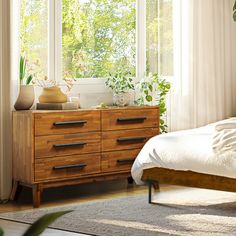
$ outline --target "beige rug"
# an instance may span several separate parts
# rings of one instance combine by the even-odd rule
[[[12,220],[27,223],[31,223],[44,214],[55,211],[71,209],[75,211],[67,215],[55,222],[52,226],[54,228],[93,235],[106,236],[153,236],[159,235],[198,236],[215,236],[236,235],[236,194],[223,192],[205,190],[191,189],[165,192],[157,195],[153,198],[161,204],[155,205],[151,205],[147,203],[147,196],[123,197],[105,201],[101,201],[63,206],[64,207],[45,208],[14,213],[9,213],[1,214],[0,218]]]

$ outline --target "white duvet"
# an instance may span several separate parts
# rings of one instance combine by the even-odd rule
[[[144,169],[156,167],[160,167],[177,170],[189,170],[197,172],[222,176],[236,178],[236,156],[235,152],[229,152],[219,155],[214,153],[212,145],[214,132],[216,123],[199,128],[175,132],[156,136],[150,139],[145,145],[134,162],[131,172],[132,172],[132,176],[137,184],[142,184],[141,178]]]

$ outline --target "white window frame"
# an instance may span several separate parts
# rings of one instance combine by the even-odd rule
[[[50,79],[56,81],[60,84],[64,84],[62,77],[62,14],[61,16],[62,8],[62,0],[49,0],[49,6],[48,41],[49,42],[48,49],[48,56],[49,60],[48,73]],[[146,0],[136,0],[136,76],[135,81],[139,80],[145,75],[146,71]],[[75,82],[75,84],[84,85],[100,85],[105,83],[106,78],[78,78],[78,81]]]
[[[62,13],[62,0],[49,0],[48,3],[48,76],[50,80],[54,80],[60,85],[64,85],[65,83],[62,78]],[[136,0],[136,73],[135,82],[137,82],[146,75],[146,0]],[[80,78],[73,84],[84,85],[104,85],[106,80],[105,78]],[[165,76],[163,77],[169,80],[173,80],[173,76]],[[160,56],[158,60],[160,63]],[[18,0],[19,2],[22,0]]]

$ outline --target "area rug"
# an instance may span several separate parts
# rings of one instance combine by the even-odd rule
[[[216,191],[197,190],[193,189],[181,197],[181,193],[176,194],[172,192],[168,195],[166,192],[163,196],[160,193],[155,200],[160,204],[151,205],[147,203],[147,195],[143,195],[117,198],[109,200],[93,201],[94,202],[66,205],[61,207],[43,208],[13,213],[5,213],[0,215],[0,219],[7,219],[25,223],[31,223],[43,215],[50,212],[65,210],[73,210],[73,212],[66,215],[56,221],[50,228],[65,230],[91,235],[106,236],[152,236],[157,235],[202,236],[206,235],[211,236],[236,235],[236,194],[230,193],[224,193]],[[187,200],[192,196],[193,201]],[[167,195],[173,198],[166,198]]]

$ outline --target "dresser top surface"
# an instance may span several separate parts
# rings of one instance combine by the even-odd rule
[[[120,107],[110,106],[112,107],[102,108],[90,108],[74,110],[29,110],[13,111],[13,113],[31,113],[35,114],[46,113],[59,113],[74,112],[91,111],[100,111],[123,110],[131,110],[148,109],[158,109],[158,106],[132,106]]]

